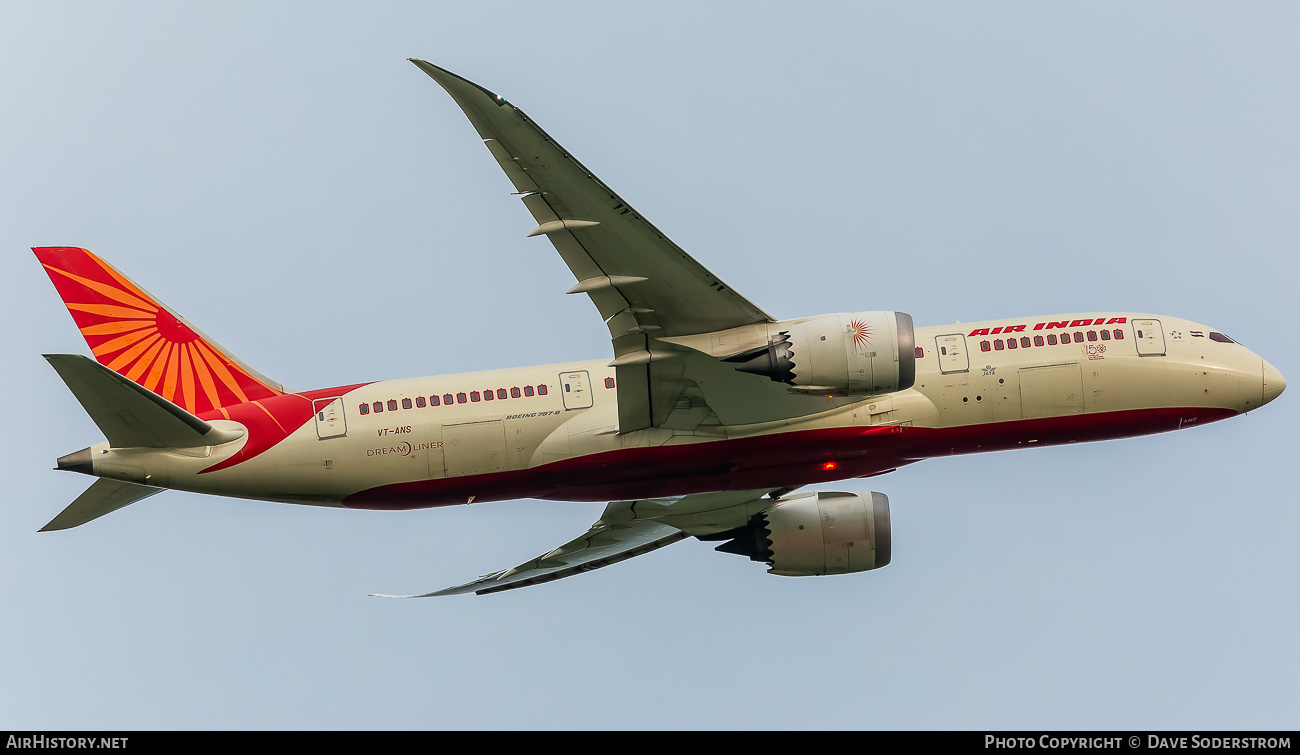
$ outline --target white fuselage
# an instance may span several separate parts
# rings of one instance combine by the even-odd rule
[[[619,434],[615,370],[605,360],[388,381],[271,400],[297,399],[304,422],[284,427],[286,414],[260,407],[272,423],[209,418],[214,426],[245,429],[243,438],[220,446],[182,450],[92,448],[95,474],[153,485],[222,495],[325,505],[407,508],[522,497],[594,500],[681,494],[706,489],[741,489],[766,483],[775,468],[789,486],[878,473],[930,456],[1128,436],[1176,429],[1253,410],[1275,397],[1285,383],[1272,367],[1242,345],[1211,339],[1212,328],[1178,318],[1124,313],[1039,317],[917,328],[917,381],[907,390],[861,399],[807,417],[743,425],[701,424],[690,430],[647,429]],[[275,433],[264,450],[231,464],[231,459],[267,432]]]

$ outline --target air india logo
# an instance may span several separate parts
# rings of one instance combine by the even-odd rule
[[[254,399],[267,398],[279,393],[247,374],[184,323],[107,264],[84,249],[46,249],[42,261],[99,363],[192,412],[198,413]]]
[[[873,334],[870,326],[867,322],[854,318],[850,323],[850,327],[853,337],[853,341],[856,348],[863,348],[870,344],[870,339]]]

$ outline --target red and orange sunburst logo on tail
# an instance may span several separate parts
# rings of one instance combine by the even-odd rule
[[[195,414],[281,394],[254,377],[118,271],[85,249],[66,247],[34,248],[98,362]]]
[[[853,341],[856,348],[862,348],[869,344],[872,331],[869,323],[855,318],[850,323],[853,336]]]

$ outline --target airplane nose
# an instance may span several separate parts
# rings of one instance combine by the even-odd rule
[[[1286,386],[1286,382],[1281,373],[1269,363],[1265,360],[1260,359],[1262,363],[1263,383],[1263,390],[1262,403],[1266,404],[1278,397],[1284,390]]]

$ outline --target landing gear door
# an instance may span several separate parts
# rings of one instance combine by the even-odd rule
[[[1150,319],[1132,320],[1131,323],[1137,346],[1137,351],[1140,356],[1162,356],[1166,354],[1165,342],[1161,324],[1158,320]]]
[[[563,402],[565,409],[577,409],[588,408],[593,405],[593,398],[590,388],[590,382],[588,372],[584,370],[561,373],[560,378],[563,394]]]
[[[936,349],[942,373],[944,374],[969,371],[969,363],[964,334],[957,333],[936,336]]]
[[[346,436],[346,425],[342,397],[336,398],[317,399],[312,403],[315,413],[316,429],[320,440]]]

